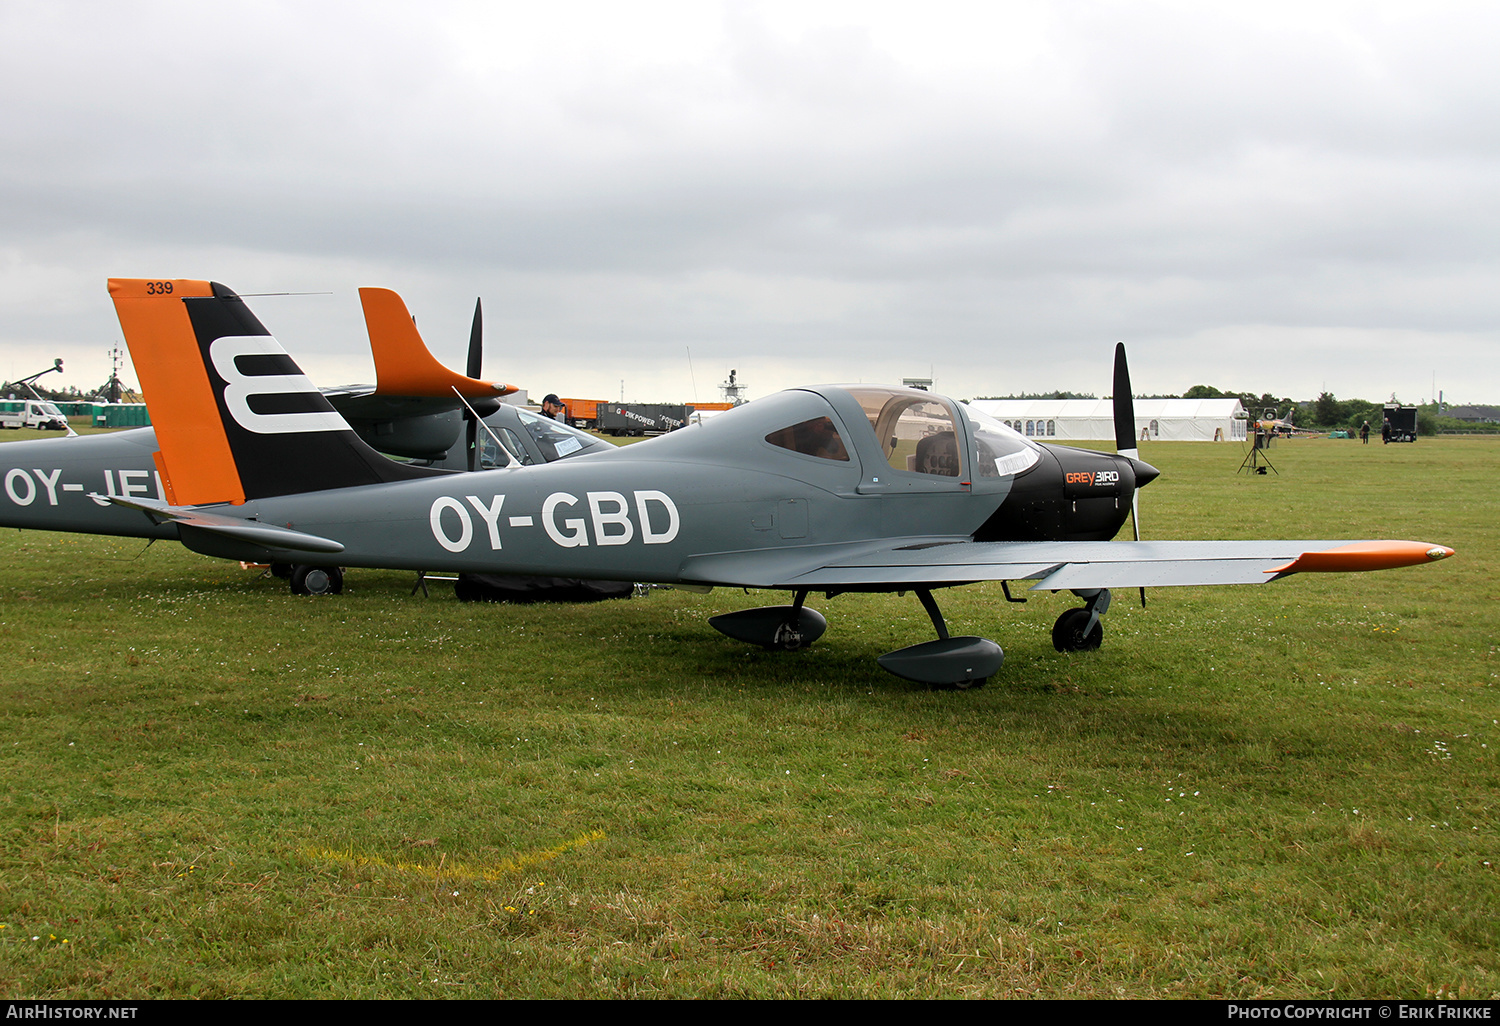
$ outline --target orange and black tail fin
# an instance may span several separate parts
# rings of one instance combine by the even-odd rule
[[[109,288],[156,430],[160,450],[156,462],[173,505],[240,503],[251,499],[408,479],[435,472],[392,462],[362,442],[234,291],[218,283],[177,279],[110,279]]]

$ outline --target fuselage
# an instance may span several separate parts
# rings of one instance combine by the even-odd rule
[[[28,529],[166,539],[177,538],[177,528],[170,524],[155,525],[137,511],[111,504],[104,496],[167,500],[152,458],[158,447],[153,428],[140,428],[110,433],[17,441],[0,445],[0,471],[4,485],[0,500],[0,526]]]
[[[905,538],[924,540],[1102,540],[1114,536],[1128,514],[1133,490],[1156,472],[1123,456],[1037,445],[940,397],[906,390],[850,386],[791,390],[741,407],[711,421],[628,447],[548,464],[260,499],[214,510],[341,542],[345,550],[325,560],[339,565],[675,582],[696,581],[694,565],[701,558],[778,553],[779,558]],[[267,561],[307,559],[184,527],[183,543],[210,555]],[[716,582],[762,586],[776,575],[765,559],[741,580]]]
[[[158,445],[154,428],[140,428],[116,432],[18,441],[0,445],[0,527],[162,539],[178,538],[176,525],[156,523],[137,510],[112,504],[107,496],[170,502],[155,464]],[[484,418],[489,429],[478,438],[482,466],[540,464],[591,451],[614,451],[609,443],[515,407],[505,406]],[[425,464],[456,472],[465,469],[467,458],[461,438],[443,458]]]

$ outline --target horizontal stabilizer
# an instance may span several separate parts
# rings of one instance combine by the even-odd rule
[[[343,543],[292,530],[235,517],[209,513],[196,509],[174,506],[145,499],[95,495],[91,498],[108,499],[112,504],[143,511],[156,523],[170,522],[240,541],[252,543],[269,549],[316,553],[335,554],[344,551]]]

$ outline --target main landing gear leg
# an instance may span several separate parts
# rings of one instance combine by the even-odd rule
[[[794,594],[794,601],[788,616],[778,628],[773,638],[772,648],[794,652],[805,647],[814,639],[804,637],[803,622],[804,604],[808,593],[808,589],[799,589]],[[821,636],[822,630],[817,630],[817,635]]]
[[[1103,629],[1100,617],[1109,609],[1111,594],[1108,589],[1093,590],[1075,590],[1074,594],[1087,601],[1086,606],[1065,611],[1055,623],[1052,634],[1054,647],[1060,652],[1097,650],[1102,643]]]
[[[308,596],[340,594],[342,590],[343,576],[341,568],[303,565],[294,565],[291,570],[289,583],[292,594]]]
[[[987,639],[973,636],[950,637],[940,611],[929,589],[916,589],[916,594],[927,612],[938,635],[938,640],[908,647],[880,656],[877,661],[882,668],[902,678],[920,683],[951,686],[960,689],[980,687],[1003,665],[1004,654],[999,645]]]

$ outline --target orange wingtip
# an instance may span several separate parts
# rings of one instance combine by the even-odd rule
[[[433,357],[423,341],[403,300],[392,290],[380,288],[359,288],[377,374],[376,394],[389,395],[451,398],[455,390],[466,399],[493,398],[517,392],[517,387],[508,384],[480,381],[450,370]]]
[[[1328,550],[1304,553],[1291,563],[1264,572],[1271,574],[1302,572],[1358,572],[1424,564],[1447,558],[1454,554],[1454,550],[1445,546],[1409,541],[1368,541],[1353,543]]]

